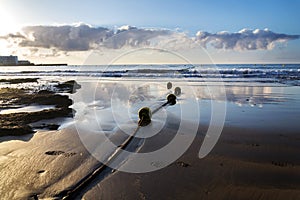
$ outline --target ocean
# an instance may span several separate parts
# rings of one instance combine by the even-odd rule
[[[88,77],[111,78],[127,78],[132,79],[136,78],[167,79],[180,79],[184,78],[185,80],[199,82],[225,82],[232,83],[237,82],[260,83],[276,83],[296,86],[300,86],[300,64],[249,64],[231,64],[209,65],[175,65],[170,64],[166,65],[113,65],[107,66],[103,65],[97,66],[90,65],[66,66],[4,66],[0,67],[0,76],[4,77],[51,77],[55,76],[64,77]]]

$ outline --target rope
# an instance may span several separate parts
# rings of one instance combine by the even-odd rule
[[[176,104],[176,96],[173,94],[169,94],[167,97],[167,102],[163,104],[157,108],[151,113],[151,110],[147,107],[141,108],[139,111],[139,115],[140,119],[137,127],[133,133],[133,134],[128,137],[114,152],[104,164],[100,162],[95,168],[95,170],[91,172],[80,180],[79,182],[72,187],[68,189],[61,192],[54,197],[57,197],[65,200],[74,199],[75,196],[76,198],[76,194],[79,194],[81,190],[82,190],[89,185],[92,180],[94,180],[97,175],[104,171],[113,160],[126,148],[132,140],[138,131],[141,127],[146,126],[151,122],[151,114],[155,114],[157,111],[166,106]]]

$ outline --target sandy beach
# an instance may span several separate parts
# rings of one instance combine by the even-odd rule
[[[0,200],[300,200],[300,0],[282,1],[196,1],[165,0],[137,1],[82,1],[54,0],[48,1],[26,0],[0,0]]]
[[[225,127],[221,138],[213,151],[208,156],[203,159],[196,158],[202,140],[199,136],[188,151],[174,163],[164,169],[154,172],[143,174],[132,174],[119,172],[106,179],[92,188],[84,195],[84,199],[93,199],[95,195],[99,195],[99,199],[298,199],[300,194],[299,189],[299,137],[297,133],[284,136],[277,134],[265,136],[265,132],[255,132],[252,130]],[[158,144],[160,140],[154,140],[146,142],[143,150],[151,149]]]
[[[99,161],[99,157],[108,159],[128,138],[127,130],[135,130],[137,117],[120,127],[110,122],[111,116],[107,114],[107,101],[110,97],[110,86],[114,85],[114,91],[129,89],[123,94],[129,98],[131,93],[136,90],[138,83],[125,83],[113,84],[108,81],[97,87],[106,89],[94,94],[100,102],[95,102],[93,98],[85,98],[86,88],[91,88],[89,83],[79,82],[82,87],[76,93],[69,95],[73,102],[72,108],[76,110],[74,119],[63,124],[56,130],[50,130],[46,127],[34,129],[36,133],[30,133],[19,136],[11,134],[0,137],[0,164],[1,170],[0,199],[60,199],[72,194],[70,199],[211,199],[300,199],[300,146],[299,126],[296,122],[299,115],[296,109],[299,104],[299,97],[290,93],[297,95],[298,87],[278,87],[278,85],[263,87],[253,86],[251,92],[246,87],[226,86],[227,93],[231,94],[227,101],[227,115],[221,136],[212,150],[208,155],[200,159],[198,154],[208,128],[211,115],[208,108],[211,103],[208,96],[203,93],[205,86],[198,85],[196,95],[200,100],[201,115],[200,120],[188,120],[181,134],[181,138],[190,137],[188,125],[198,121],[199,127],[191,146],[174,162],[156,171],[145,173],[128,173],[106,167],[90,179],[85,185],[74,191],[80,182],[103,164]],[[155,135],[145,138],[137,138],[125,148],[129,151],[144,153],[151,152],[166,146],[178,133],[178,125],[182,119],[175,112],[178,107],[186,102],[187,91],[179,99],[177,104],[153,115],[153,124],[158,126],[163,118],[164,123]],[[162,94],[165,89],[157,90],[147,90],[146,105],[148,100],[163,102],[163,98],[158,100],[152,93]],[[107,140],[113,141],[116,148],[98,149]],[[152,161],[147,161],[155,167],[159,168],[165,163]],[[100,119],[101,131],[95,124],[95,115]],[[120,164],[125,165],[135,164],[129,158]],[[143,126],[140,131],[147,130]],[[123,105],[121,101],[117,104]],[[133,108],[133,113],[137,110]]]

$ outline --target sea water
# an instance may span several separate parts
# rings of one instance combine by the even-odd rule
[[[182,96],[178,97],[178,105],[191,104],[190,101],[197,100],[199,108],[186,107],[192,113],[196,111],[201,113],[200,119],[190,119],[202,123],[208,124],[212,121],[212,113],[220,113],[212,110],[212,102],[225,102],[226,112],[225,124],[230,125],[246,125],[252,127],[258,126],[261,128],[272,124],[276,127],[282,129],[290,127],[299,128],[296,122],[300,117],[300,96],[300,64],[271,64],[265,65],[261,64],[185,65],[107,65],[95,66],[91,65],[79,66],[0,66],[0,79],[35,77],[39,77],[39,84],[35,83],[37,88],[52,81],[76,80],[82,87],[78,92],[70,96],[74,102],[73,107],[76,111],[75,115],[76,123],[94,130],[99,130],[112,133],[118,128],[130,124],[134,126],[138,120],[137,111],[145,105],[154,109],[165,101],[165,96],[173,91],[176,86],[184,88]],[[159,131],[162,127],[161,122],[165,120],[166,114],[164,109],[159,115],[153,117]],[[168,111],[181,118],[180,111],[170,107]],[[169,81],[173,83],[173,88],[169,91],[166,86]],[[224,86],[224,94],[217,89]]]
[[[175,78],[185,78],[186,80],[200,82],[206,81],[239,82],[262,82],[273,83],[271,82],[293,85],[300,85],[300,64],[288,64],[284,65],[280,64],[269,64],[265,65],[261,64],[226,64],[216,65],[179,65],[105,65],[95,66],[91,65],[81,66],[5,66],[0,67],[0,76],[8,77],[15,76],[36,76],[34,77],[57,76],[63,77],[72,76],[80,77],[123,78],[158,78],[162,79]]]

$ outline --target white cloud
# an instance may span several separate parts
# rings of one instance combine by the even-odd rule
[[[170,31],[166,30],[146,29],[140,29],[133,27],[121,27],[121,29],[118,29],[118,31],[102,42],[101,46],[107,47],[105,48],[118,49],[124,47],[124,46],[128,47],[139,47],[150,46],[150,40],[157,37],[162,36],[170,35],[171,33]]]
[[[116,29],[112,29],[101,27],[94,27],[81,23],[80,24],[48,26],[28,26],[23,28],[22,32],[1,36],[0,39],[8,41],[8,43],[12,43],[16,46],[23,48],[34,49],[31,53],[37,55],[36,49],[49,49],[53,56],[64,55],[64,52],[96,50],[97,49],[116,49],[129,48],[152,47],[173,50],[184,49],[188,49],[196,47],[202,47],[206,48],[209,45],[217,49],[228,49],[241,51],[263,49],[267,50],[271,49],[278,43],[284,43],[290,40],[298,39],[300,35],[292,35],[275,33],[267,29],[262,30],[258,29],[253,30],[247,29],[243,29],[238,32],[232,33],[225,31],[215,33],[211,33],[203,31],[198,31],[196,35],[192,37],[181,31],[174,31],[163,29],[155,29],[139,28],[127,25]]]
[[[197,32],[196,36],[196,40],[201,46],[205,47],[209,44],[218,49],[223,49],[246,50],[256,50],[260,49],[269,50],[274,48],[276,41],[281,43],[289,41],[289,40],[298,39],[300,35],[293,35],[281,34],[273,32],[267,29],[262,30],[258,29],[253,30],[247,29],[243,29],[236,33],[230,33],[225,31],[216,33],[210,33],[201,31]]]

